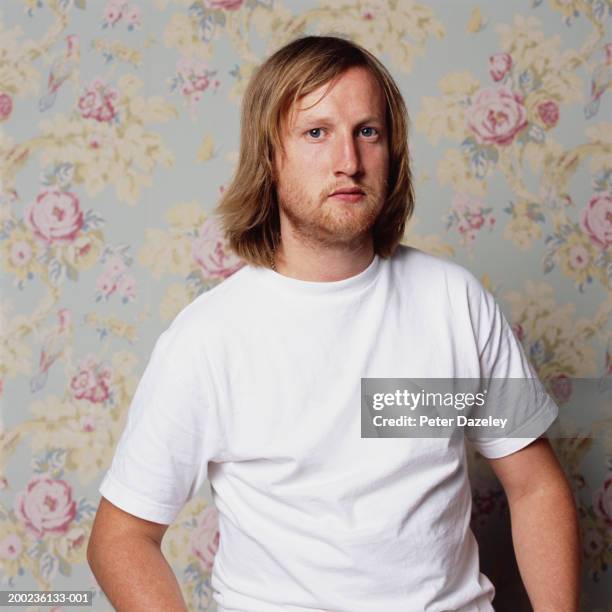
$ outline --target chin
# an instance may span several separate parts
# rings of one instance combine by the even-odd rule
[[[361,207],[356,210],[333,211],[330,215],[326,215],[327,221],[324,226],[340,234],[358,236],[370,230],[374,225],[381,212],[381,208],[377,206],[370,206],[368,207]]]

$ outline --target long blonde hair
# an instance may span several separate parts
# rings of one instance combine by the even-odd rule
[[[385,94],[387,127],[389,134],[389,170],[387,200],[372,230],[374,252],[384,258],[391,256],[403,236],[406,223],[414,209],[414,197],[408,147],[408,114],[401,94],[391,75],[379,60],[364,48],[349,40],[331,36],[308,36],[297,39],[276,51],[253,73],[243,97],[241,119],[241,136],[239,162],[230,185],[224,192],[216,209],[229,247],[241,258],[252,265],[269,267],[280,236],[280,223],[274,173],[275,151],[281,148],[281,124],[288,111],[297,100],[324,85],[330,83],[349,68],[358,66],[367,68],[377,80]]]

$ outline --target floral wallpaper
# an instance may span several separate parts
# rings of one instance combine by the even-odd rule
[[[99,496],[96,490],[111,460],[134,391],[156,339],[182,307],[243,265],[228,251],[210,214],[237,161],[240,100],[251,72],[270,52],[302,33],[340,33],[377,53],[397,79],[409,107],[417,205],[404,242],[467,266],[495,294],[540,375],[565,411],[575,378],[589,378],[610,389],[612,342],[611,328],[612,156],[610,0],[519,0],[504,2],[421,0],[8,0],[0,6],[0,260],[2,264],[0,307],[0,577],[3,589],[92,589],[95,593],[93,610],[112,610],[86,564],[85,551]],[[612,439],[609,422],[602,436],[587,432],[552,440],[571,482],[581,520],[583,556],[582,611],[612,611]],[[483,569],[497,586],[496,610],[530,610],[514,563],[505,496],[481,457],[470,455],[474,493],[473,526],[480,543]],[[191,610],[214,610],[209,576],[219,540],[216,511],[207,488],[190,501],[167,533],[162,547],[178,578]]]

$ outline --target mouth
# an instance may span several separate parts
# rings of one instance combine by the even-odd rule
[[[358,188],[350,188],[348,189],[340,189],[331,194],[329,197],[339,199],[343,201],[350,202],[356,202],[365,197],[365,193]]]

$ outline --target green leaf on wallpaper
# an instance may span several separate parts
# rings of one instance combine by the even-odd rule
[[[30,559],[39,559],[47,550],[47,543],[42,540],[39,540],[27,549],[26,554]]]
[[[57,569],[58,564],[58,560],[56,556],[46,551],[41,557],[40,564],[40,574],[43,579],[48,582],[53,578]]]
[[[214,22],[222,27],[224,27],[226,22],[226,17],[224,11],[220,10],[217,10],[212,13],[213,20]]]
[[[63,576],[70,577],[72,574],[72,568],[71,564],[67,562],[64,558],[58,555],[59,565],[59,571]]]
[[[66,274],[68,279],[72,281],[78,281],[79,275],[78,270],[72,266],[70,265],[66,265]]]
[[[548,274],[554,269],[555,265],[552,254],[548,254],[543,258],[542,265],[543,273]]]
[[[496,163],[498,161],[499,157],[499,153],[497,147],[493,146],[488,146],[483,149],[485,153],[486,158],[491,161]]]
[[[74,5],[75,7],[79,9],[84,10],[86,9],[86,4],[87,0],[75,0]]]

